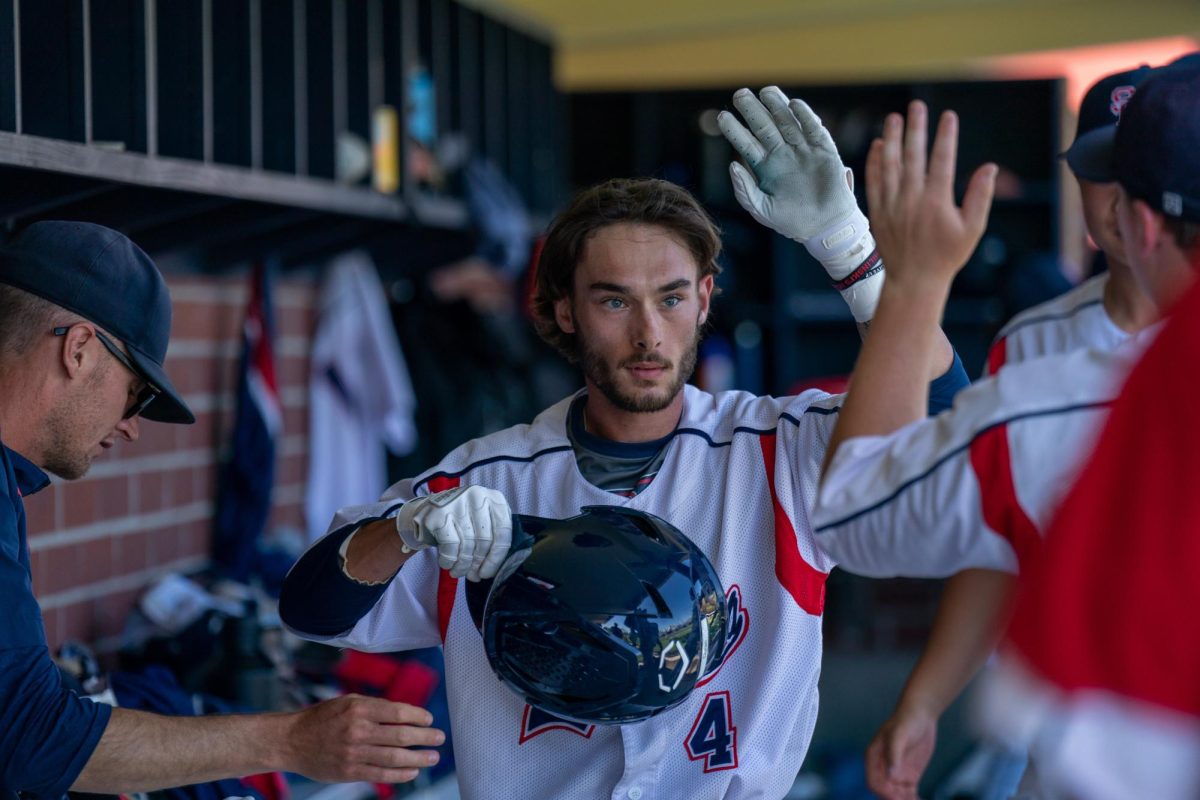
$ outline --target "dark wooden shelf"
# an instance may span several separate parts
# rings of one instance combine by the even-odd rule
[[[29,168],[105,182],[215,196],[235,201],[242,200],[380,220],[403,221],[408,217],[408,209],[401,199],[359,187],[343,186],[327,180],[179,159],[108,150],[100,146],[79,144],[41,137],[0,132],[0,166]]]
[[[102,15],[86,2],[0,0],[0,219],[9,229],[50,217],[95,221],[123,231],[156,256],[175,256],[200,269],[258,256],[300,261],[379,237],[430,229],[457,234],[471,225],[465,203],[452,197],[424,194],[410,171],[414,140],[460,131],[473,151],[499,164],[531,207],[544,213],[556,205],[562,190],[560,99],[552,83],[551,48],[453,0],[154,0],[106,5]],[[350,135],[383,154],[393,144],[397,195],[384,195],[361,183],[351,185],[337,181],[339,141]],[[388,108],[399,118],[387,126]]]

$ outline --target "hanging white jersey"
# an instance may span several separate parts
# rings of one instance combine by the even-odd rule
[[[391,487],[380,504],[343,510],[330,529],[390,511],[403,500],[460,485],[479,485],[502,491],[515,513],[560,518],[576,515],[586,505],[618,505],[658,515],[684,532],[710,558],[726,590],[728,629],[721,666],[705,677],[685,702],[648,720],[618,727],[577,724],[540,712],[501,684],[488,665],[480,635],[473,625],[460,583],[438,568],[434,550],[422,551],[405,564],[373,609],[344,635],[321,641],[362,650],[393,651],[443,644],[457,772],[463,798],[777,798],[786,796],[805,756],[816,719],[825,577],[834,564],[814,543],[807,512],[815,497],[820,464],[841,398],[814,391],[780,399],[733,392],[713,396],[687,385],[682,416],[656,479],[638,495],[625,499],[592,485],[581,476],[566,430],[570,397],[545,411],[532,422],[469,442],[451,453],[434,470]]]
[[[1087,349],[1012,365],[960,392],[951,410],[911,424],[887,436],[858,437],[842,443],[827,470],[813,515],[818,544],[846,570],[871,577],[944,577],[970,567],[1014,571],[1039,546],[1051,516],[1077,472],[1138,348],[1131,345],[1114,352]]]
[[[990,348],[985,368],[987,376],[994,374],[1003,366],[1049,355],[1062,354],[1089,347],[1107,351],[1115,350],[1130,337],[1111,320],[1103,305],[1103,298],[1109,275],[1102,273],[1057,297],[1019,313],[1003,327]]]
[[[387,485],[387,450],[402,455],[412,450],[418,437],[414,423],[415,399],[407,366],[385,301],[386,295],[370,258],[363,250],[341,255],[332,262],[321,290],[319,317],[310,359],[309,469],[304,495],[307,540],[315,542],[336,510],[348,504],[374,501]]]

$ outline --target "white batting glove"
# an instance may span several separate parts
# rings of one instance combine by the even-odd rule
[[[407,501],[401,508],[395,520],[397,531],[407,552],[436,546],[440,568],[449,570],[452,577],[476,581],[493,577],[503,562],[511,546],[512,513],[504,496],[499,491],[477,486],[456,488]]]
[[[867,220],[853,196],[853,173],[844,166],[830,134],[809,106],[800,99],[790,99],[774,86],[764,88],[757,99],[749,89],[739,89],[732,101],[750,129],[742,125],[732,113],[722,112],[718,118],[719,129],[750,166],[750,171],[736,161],[729,166],[736,199],[756,221],[800,243],[823,265],[859,323],[873,318],[883,280],[883,270]]]

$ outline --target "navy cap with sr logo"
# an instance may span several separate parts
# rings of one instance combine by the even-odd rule
[[[37,221],[0,247],[0,281],[35,295],[91,321],[124,343],[130,358],[142,377],[158,394],[140,413],[148,420],[189,424],[196,420],[169,379],[163,367],[169,339],[172,311],[167,287],[159,271],[148,255],[121,233],[97,224],[73,221]]]
[[[1143,65],[1135,69],[1112,74],[1101,79],[1088,89],[1080,106],[1076,136],[1071,146],[1062,155],[1077,178],[1100,183],[1111,182],[1112,141],[1111,134],[1124,106],[1133,96],[1137,88],[1152,72],[1151,67]]]
[[[1153,72],[1126,107],[1114,133],[1113,160],[1113,176],[1130,195],[1143,201],[1166,216],[1195,222],[1200,220],[1200,58],[1186,57]]]

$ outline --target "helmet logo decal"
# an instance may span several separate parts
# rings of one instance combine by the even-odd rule
[[[743,604],[741,590],[738,584],[733,584],[727,592],[725,601],[726,611],[725,640],[717,645],[722,647],[723,654],[717,668],[702,677],[697,683],[697,687],[702,686],[712,680],[723,665],[732,655],[746,637],[750,622],[748,610]]]
[[[682,643],[677,640],[672,640],[663,650],[660,656],[658,674],[658,685],[661,692],[671,692],[677,689],[685,676],[690,660]],[[664,673],[669,677],[671,673],[675,674],[674,682],[669,685],[664,681]]]

